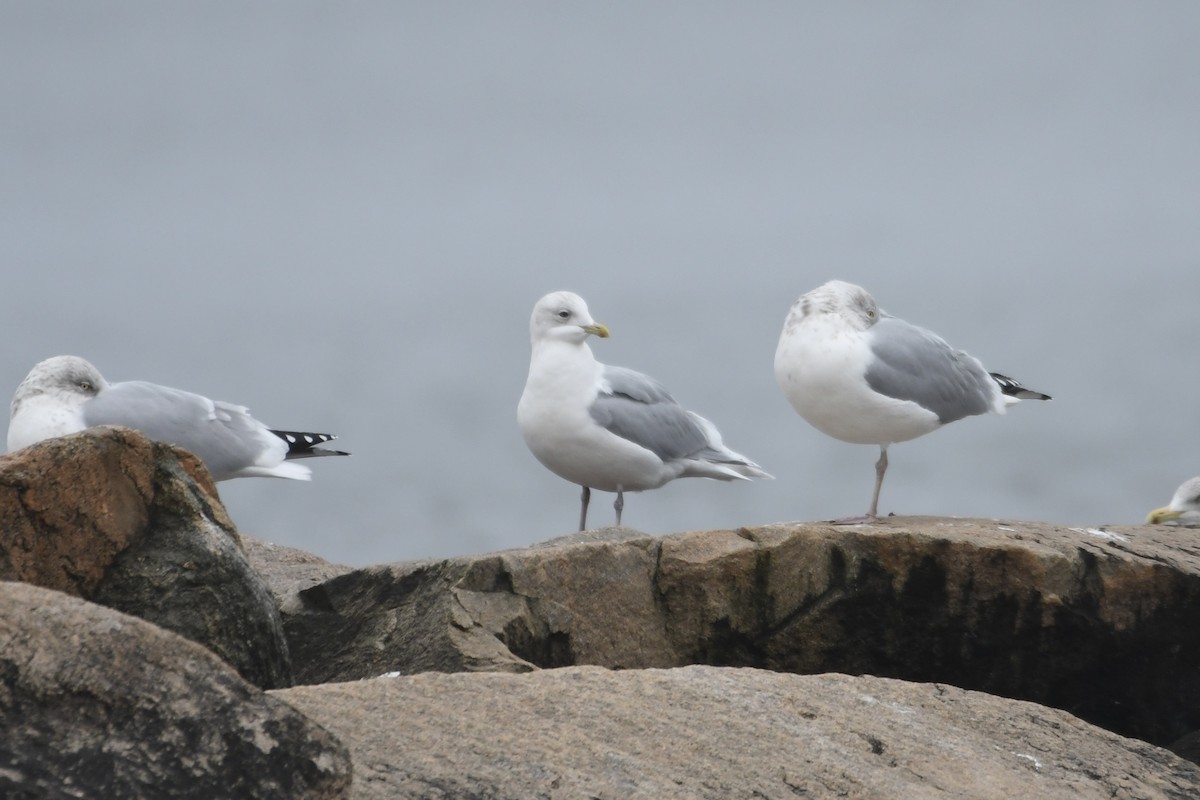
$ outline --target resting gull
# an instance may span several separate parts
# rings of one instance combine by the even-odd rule
[[[588,336],[608,337],[609,329],[593,320],[582,297],[569,292],[555,292],[542,297],[534,307],[530,323],[532,352],[527,381],[518,408],[518,422],[526,443],[536,458],[553,473],[582,487],[580,530],[585,530],[591,488],[615,493],[616,524],[620,526],[624,492],[655,489],[678,477],[697,477],[734,480],[771,477],[750,460],[726,448],[713,423],[681,407],[657,380],[627,368],[608,366],[597,362],[586,342]]]
[[[77,356],[56,356],[37,363],[18,387],[12,401],[7,443],[10,452],[46,439],[75,433],[97,425],[119,425],[137,429],[150,438],[182,447],[200,458],[217,481],[240,477],[276,477],[310,481],[312,470],[292,459],[349,454],[316,446],[336,438],[331,434],[273,430],[251,416],[247,408],[176,389],[141,381],[108,383],[91,363]]]
[[[774,363],[776,378],[787,399],[805,420],[827,435],[846,442],[878,445],[881,450],[870,508],[865,516],[838,521],[845,523],[865,522],[877,518],[879,494],[888,463],[887,451],[890,444],[910,440],[964,417],[992,412],[1003,415],[1007,405],[1026,399],[1050,400],[1050,396],[1027,389],[1013,379],[986,371],[977,359],[948,345],[940,336],[880,311],[873,297],[859,286],[840,281],[831,281],[800,297],[791,307],[780,336]]]

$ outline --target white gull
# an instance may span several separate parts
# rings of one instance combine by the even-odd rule
[[[108,383],[91,363],[77,356],[56,356],[37,363],[18,387],[12,399],[7,444],[11,452],[46,439],[76,433],[99,424],[132,427],[152,439],[182,447],[200,458],[217,481],[240,477],[273,477],[310,481],[311,470],[293,459],[348,454],[315,446],[336,438],[331,434],[274,430],[251,416],[247,408],[176,389],[142,381]]]
[[[588,336],[608,337],[609,329],[593,320],[583,299],[572,292],[555,292],[542,297],[534,307],[530,324],[532,351],[527,382],[518,406],[518,423],[530,452],[551,472],[582,487],[580,529],[584,531],[591,489],[615,492],[616,524],[620,526],[624,493],[657,488],[676,478],[697,477],[731,480],[771,477],[749,459],[726,448],[715,425],[680,406],[657,380],[633,370],[598,363],[586,342]]]
[[[1172,520],[1177,520],[1179,524],[1189,527],[1200,525],[1200,477],[1194,477],[1179,485],[1168,506],[1155,509],[1148,515],[1147,522],[1151,524],[1157,524]]]
[[[881,451],[870,508],[865,516],[839,521],[847,523],[869,521],[877,517],[879,494],[888,463],[888,445],[913,439],[964,417],[988,413],[1004,414],[1007,405],[1026,399],[1050,400],[1050,396],[1027,389],[1011,378],[987,371],[975,357],[954,348],[937,335],[881,311],[870,294],[861,287],[841,281],[830,281],[800,297],[790,308],[776,350],[774,366],[777,382],[796,411],[809,423],[827,435],[846,442],[878,445]]]

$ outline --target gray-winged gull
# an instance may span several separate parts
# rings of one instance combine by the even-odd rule
[[[336,438],[331,434],[273,430],[251,416],[247,408],[176,389],[142,381],[108,383],[91,363],[77,356],[56,356],[37,363],[18,387],[12,401],[7,442],[10,452],[43,440],[73,433],[98,425],[119,425],[137,429],[150,438],[182,447],[200,458],[217,481],[240,477],[276,477],[310,481],[311,470],[293,459],[348,454],[315,446]]]
[[[530,324],[532,351],[527,381],[518,406],[518,422],[526,443],[536,458],[553,473],[582,487],[580,529],[584,531],[591,488],[615,493],[616,524],[620,526],[624,492],[655,489],[679,477],[702,477],[729,481],[771,477],[753,462],[723,445],[720,433],[711,422],[681,407],[657,380],[633,370],[599,364],[585,341],[589,336],[608,337],[608,328],[593,321],[582,298],[570,292],[555,292],[542,297],[534,307]]]
[[[792,304],[779,340],[774,363],[776,379],[788,400],[805,420],[827,435],[846,442],[878,445],[881,450],[871,504],[866,516],[838,521],[847,523],[867,521],[877,518],[879,493],[888,464],[887,446],[927,434],[946,424],[973,415],[1005,412],[1006,406],[1024,399],[1050,400],[1050,396],[1027,389],[1011,378],[988,372],[976,358],[953,348],[937,335],[881,311],[870,294],[861,287],[835,279],[802,296]]]
[[[1147,522],[1151,524],[1163,523],[1169,520],[1178,520],[1189,527],[1200,525],[1200,477],[1194,477],[1181,484],[1174,494],[1168,506],[1155,509],[1148,515]],[[1181,520],[1185,515],[1187,519]]]

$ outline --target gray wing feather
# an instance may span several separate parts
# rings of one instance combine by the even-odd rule
[[[600,425],[613,433],[648,449],[665,461],[695,456],[709,450],[709,443],[703,431],[693,420],[686,410],[677,404],[662,384],[650,377],[627,368],[606,366],[603,377],[610,390],[598,395],[589,410],[593,419]]]
[[[150,438],[179,446],[197,455],[217,479],[254,463],[264,450],[263,425],[238,406],[216,401],[214,414],[207,398],[188,392],[141,381],[130,381],[111,385],[86,403],[82,411],[86,425],[116,424],[137,429]]]
[[[665,403],[678,406],[676,402],[663,385],[652,377],[628,368],[605,365],[602,378],[614,394],[619,394],[642,403]]]
[[[914,402],[935,413],[943,424],[966,417],[992,411],[997,386],[975,357],[954,349],[936,334],[885,314],[871,329],[870,349],[874,357],[866,373],[866,380],[873,390],[892,398]]]

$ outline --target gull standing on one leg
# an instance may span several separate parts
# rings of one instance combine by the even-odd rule
[[[627,368],[607,366],[596,361],[585,340],[591,335],[608,338],[608,328],[593,321],[582,298],[570,292],[555,292],[542,297],[534,307],[530,323],[532,351],[527,383],[518,406],[518,422],[528,448],[543,465],[564,479],[582,486],[580,528],[584,531],[591,488],[615,493],[616,524],[620,526],[624,492],[655,489],[678,477],[700,477],[731,481],[772,477],[748,459],[726,448],[714,424],[678,405],[662,385],[650,377]]]
[[[779,340],[774,362],[775,376],[786,398],[806,421],[827,435],[846,442],[878,445],[881,451],[870,508],[864,517],[838,520],[846,524],[876,519],[879,495],[888,462],[888,445],[917,438],[955,420],[986,413],[1004,414],[1007,405],[1026,399],[1050,400],[1050,396],[1027,389],[1013,379],[986,371],[978,359],[949,345],[937,335],[881,311],[872,296],[859,286],[833,280],[800,297],[791,307]]]

